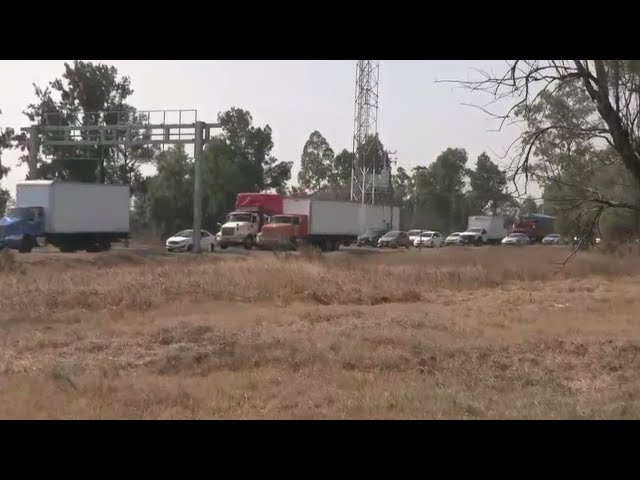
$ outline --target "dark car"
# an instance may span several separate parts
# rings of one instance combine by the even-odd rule
[[[367,230],[366,232],[357,237],[357,247],[368,246],[377,246],[378,241],[382,236],[386,234],[388,230],[384,229],[372,229]]]
[[[382,248],[387,247],[395,248],[402,247],[410,248],[412,244],[407,232],[401,231],[392,231],[387,233],[378,240],[378,247]]]

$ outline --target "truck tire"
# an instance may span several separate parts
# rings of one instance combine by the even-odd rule
[[[250,235],[246,237],[243,242],[243,246],[246,250],[250,250],[252,249],[254,245],[254,241],[253,236]]]
[[[24,235],[21,241],[21,243],[19,249],[18,248],[19,253],[28,253],[32,251],[34,244],[34,240],[31,236],[27,235]]]
[[[228,245],[224,243],[222,243],[218,246],[223,250],[226,250],[228,247]]]
[[[297,242],[296,237],[291,237],[289,240],[290,249],[294,251],[298,250],[297,249]]]

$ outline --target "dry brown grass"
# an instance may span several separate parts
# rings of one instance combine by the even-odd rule
[[[640,256],[635,251],[583,252],[560,271],[557,265],[569,253],[565,248],[478,248],[382,253],[363,251],[276,256],[268,252],[169,256],[148,252],[116,251],[104,254],[0,254],[0,418],[637,418],[640,414],[640,287]]]

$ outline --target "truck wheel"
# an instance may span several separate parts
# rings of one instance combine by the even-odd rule
[[[291,237],[289,241],[291,251],[292,250],[297,250],[297,241],[295,237]]]
[[[20,246],[18,250],[21,253],[30,253],[33,248],[34,244],[34,240],[30,236],[26,235],[22,238]]]
[[[209,246],[209,252],[214,252],[215,248],[215,246],[212,242]]]
[[[250,235],[246,237],[243,242],[243,245],[246,250],[250,250],[252,249],[254,245],[254,241],[252,235],[251,237]]]
[[[223,243],[219,245],[222,250],[226,250],[228,247],[228,245]]]

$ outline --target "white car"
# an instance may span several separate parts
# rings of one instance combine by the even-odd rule
[[[166,248],[169,252],[192,251],[193,245],[192,237],[193,233],[193,229],[187,229],[179,232],[166,240]],[[202,229],[201,234],[201,251],[213,251],[215,243],[214,242],[215,237],[210,233]]]
[[[462,232],[456,232],[452,233],[445,239],[444,244],[445,246],[454,245],[458,245],[460,241],[460,236]]]
[[[421,229],[412,229],[414,230],[409,230],[407,233],[411,242],[412,246],[414,244],[417,239],[419,239],[421,232],[424,234],[428,230],[424,229],[420,230]]]
[[[413,244],[415,248],[416,247],[438,248],[443,246],[443,239],[441,233],[436,231],[427,231],[422,233],[422,237],[415,240]]]
[[[531,242],[528,236],[522,233],[511,233],[503,238],[501,242],[502,245],[529,245]]]

